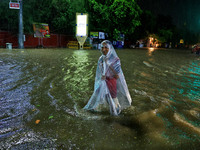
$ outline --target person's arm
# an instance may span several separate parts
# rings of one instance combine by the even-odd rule
[[[101,80],[105,80],[106,78],[106,74],[105,76],[106,70],[106,62],[105,61],[107,60],[102,60],[102,65],[103,71],[102,75]]]
[[[112,66],[109,66],[113,73],[114,73],[113,77],[116,79],[120,78],[119,77],[118,74],[114,69]]]
[[[118,75],[120,72],[120,65],[121,67],[119,57],[113,64],[109,66],[109,67],[114,74],[113,77],[117,79],[119,78],[119,75]]]

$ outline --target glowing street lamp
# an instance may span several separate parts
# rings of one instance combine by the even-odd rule
[[[84,13],[76,13],[76,37],[80,45],[80,49],[83,49],[83,45],[88,36],[88,14]]]

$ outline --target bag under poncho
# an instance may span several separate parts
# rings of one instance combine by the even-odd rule
[[[123,109],[131,105],[132,100],[131,99],[129,91],[122,71],[121,66],[120,60],[115,51],[110,41],[106,40],[101,43],[101,47],[106,46],[109,50],[107,54],[106,55],[102,54],[99,59],[98,62],[96,73],[94,89],[93,95],[92,95],[84,109],[89,110],[96,111],[98,112],[103,110],[104,109],[109,108],[111,115],[117,116]]]

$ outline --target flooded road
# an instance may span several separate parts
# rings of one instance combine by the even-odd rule
[[[200,145],[200,57],[195,56],[190,54],[189,50],[163,49],[134,49],[116,50],[121,60],[122,68],[133,102],[131,107],[123,111],[120,116],[116,117],[110,116],[109,112],[105,113],[92,113],[82,109],[86,104],[93,92],[95,75],[97,63],[100,53],[98,50],[80,50],[58,49],[36,49],[10,50],[0,49],[0,149],[107,149],[136,149],[140,150],[149,149],[197,149]]]

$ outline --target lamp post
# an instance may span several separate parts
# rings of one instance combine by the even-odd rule
[[[86,38],[87,40],[88,34],[88,14],[86,13],[76,13],[76,37],[80,45],[80,49],[83,49],[83,45],[84,45]]]
[[[20,3],[19,18],[19,32],[18,39],[19,49],[24,49],[24,45],[23,32],[23,4],[22,0],[20,0],[19,3]]]

